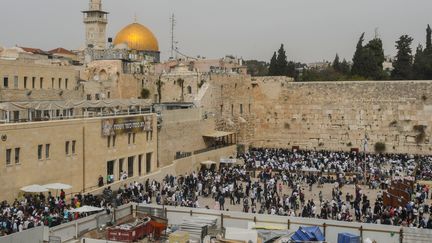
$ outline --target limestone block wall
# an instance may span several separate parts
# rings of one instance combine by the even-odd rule
[[[19,188],[32,184],[45,184],[59,182],[69,184],[74,187],[66,192],[68,193],[94,189],[97,185],[99,175],[107,177],[107,161],[114,161],[114,175],[116,182],[119,178],[120,160],[123,160],[123,170],[128,172],[128,158],[133,156],[133,176],[139,176],[139,156],[142,156],[141,167],[141,175],[157,170],[157,140],[156,117],[153,113],[153,135],[149,137],[146,132],[137,132],[135,138],[135,142],[129,142],[128,134],[117,135],[115,145],[111,142],[108,147],[107,137],[102,136],[101,128],[102,124],[101,118],[95,118],[8,124],[0,125],[0,135],[2,139],[0,143],[0,190],[4,200],[13,200],[19,194]],[[152,153],[149,163],[151,167],[147,167],[146,159],[148,153]],[[10,148],[10,162],[8,162],[6,154]],[[39,158],[39,146],[41,146],[41,157]],[[75,149],[73,149],[73,143],[75,143]],[[19,160],[16,159],[18,153]]]
[[[431,139],[432,123],[432,81],[372,81],[340,82],[312,82],[308,83],[288,82],[271,82],[260,80],[253,87],[254,113],[256,117],[254,127],[254,137],[248,140],[249,144],[256,146],[269,146],[286,147],[299,146],[304,149],[315,149],[348,150],[352,148],[359,148],[363,150],[363,145],[364,136],[368,137],[367,151],[374,151],[374,143],[381,142],[386,144],[387,152],[432,153]]]
[[[197,150],[206,148],[206,144],[202,135],[215,129],[215,124],[214,119],[203,119],[202,113],[200,109],[189,109],[187,110],[167,110],[162,112],[162,126],[159,130],[159,160],[160,166],[165,166],[170,165],[173,161],[177,152],[192,152]]]
[[[162,88],[162,102],[192,102],[197,95],[199,91],[200,87],[199,83],[203,80],[207,80],[206,76],[199,73],[193,73],[195,74],[181,75],[164,75],[160,78],[163,84],[161,90]],[[179,81],[179,79],[183,80],[183,85]],[[184,90],[182,92],[182,85]]]

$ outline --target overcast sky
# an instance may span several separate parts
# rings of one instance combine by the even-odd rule
[[[230,54],[247,59],[256,59],[268,61],[280,44],[285,44],[288,59],[297,61],[310,62],[333,59],[336,52],[342,57],[351,60],[357,40],[362,32],[366,32],[366,41],[373,37],[376,29],[383,40],[386,55],[395,55],[394,43],[400,35],[407,34],[414,38],[413,49],[420,43],[425,43],[425,28],[428,23],[432,24],[432,0],[426,0],[103,0],[103,9],[110,12],[107,33],[112,38],[123,27],[132,22],[136,13],[139,22],[152,30],[158,39],[163,59],[169,57],[170,39],[170,14],[174,13],[177,19],[176,38],[180,51],[191,56],[201,55],[210,58],[219,57]],[[62,47],[69,49],[76,49],[84,46],[84,28],[81,11],[88,8],[88,0],[0,0],[0,44],[9,47],[16,45],[35,47],[47,50]]]

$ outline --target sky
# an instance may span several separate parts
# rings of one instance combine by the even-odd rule
[[[175,32],[175,36],[179,50],[186,55],[193,56],[201,55],[210,58],[222,57],[228,54],[243,58],[268,61],[283,42],[289,60],[309,63],[324,60],[333,60],[336,53],[342,58],[351,60],[360,34],[366,31],[366,41],[374,37],[376,32],[383,41],[385,54],[393,57],[396,53],[395,42],[403,33],[413,37],[413,52],[419,43],[425,43],[425,31],[427,24],[432,24],[432,0],[426,0],[103,0],[103,10],[110,12],[107,30],[107,37],[113,37],[125,26],[133,22],[135,14],[139,22],[152,30],[159,42],[162,59],[167,59],[170,54],[170,16],[174,13],[177,21]],[[88,0],[0,0],[0,46],[12,47],[16,45],[50,50],[59,47],[70,49],[84,48],[84,28],[81,11],[88,9]]]

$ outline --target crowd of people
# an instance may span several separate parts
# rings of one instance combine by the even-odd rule
[[[29,194],[11,203],[5,201],[0,204],[0,234],[9,234],[41,225],[52,226],[71,221],[88,214],[71,213],[71,209],[86,205],[102,207],[109,212],[112,207],[133,202],[149,204],[153,203],[176,206],[210,208],[220,210],[229,210],[229,208],[239,208],[244,212],[263,214],[317,218],[427,228],[432,229],[432,219],[428,219],[432,211],[432,205],[428,205],[429,193],[429,186],[416,184],[411,192],[412,197],[406,205],[398,207],[392,207],[384,204],[383,192],[392,180],[399,177],[410,177],[414,179],[430,179],[432,156],[388,155],[359,154],[344,152],[312,151],[293,151],[281,149],[265,149],[255,148],[238,156],[238,160],[243,160],[244,164],[219,168],[219,170],[203,168],[199,171],[183,175],[168,175],[161,181],[147,179],[144,183],[135,182],[123,184],[119,189],[114,191],[107,186],[101,195],[77,194],[66,201],[64,190],[57,198],[50,194]],[[370,198],[364,190],[377,190],[376,198]],[[317,197],[311,196],[312,187],[319,192]],[[325,196],[324,190],[332,191],[330,197]],[[359,186],[361,181],[366,181],[366,185]],[[355,185],[345,190],[347,184]],[[365,168],[367,177],[363,178]]]

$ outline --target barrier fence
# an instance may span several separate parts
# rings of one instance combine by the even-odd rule
[[[372,224],[326,220],[311,218],[290,217],[271,215],[246,213],[231,211],[222,211],[198,208],[190,208],[139,204],[131,203],[117,208],[109,215],[104,212],[97,213],[81,219],[50,228],[42,226],[27,230],[16,234],[0,237],[0,243],[17,243],[40,242],[64,242],[70,240],[77,239],[90,231],[97,229],[111,221],[118,220],[135,214],[135,213],[167,218],[170,225],[177,225],[181,223],[184,217],[195,216],[212,216],[217,217],[217,224],[219,228],[233,227],[243,229],[249,229],[251,222],[260,227],[271,226],[285,229],[295,231],[301,226],[318,226],[325,236],[327,242],[337,242],[337,237],[339,233],[345,232],[361,236],[362,241],[368,238],[377,242],[394,243],[430,243],[432,238],[432,230]]]
[[[352,222],[348,222],[310,218],[291,217],[271,215],[245,213],[230,211],[222,211],[206,209],[189,208],[153,205],[138,205],[136,208],[137,212],[158,216],[165,215],[168,219],[169,224],[180,224],[184,216],[214,216],[218,218],[217,224],[220,228],[231,227],[247,229],[252,222],[259,226],[274,226],[290,230],[295,231],[301,226],[318,226],[325,236],[327,242],[337,242],[337,238],[339,233],[345,232],[360,236],[362,241],[368,238],[377,242],[394,243],[431,242],[432,236],[432,230],[385,225],[369,224]]]

